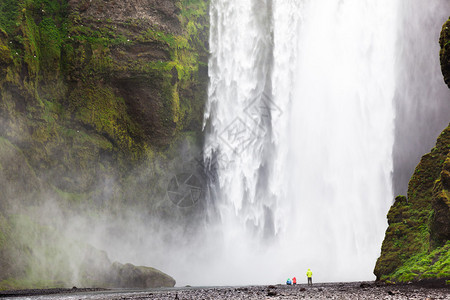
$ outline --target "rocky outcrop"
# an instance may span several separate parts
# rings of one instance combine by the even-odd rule
[[[405,281],[416,281],[433,278],[437,279],[450,277],[445,261],[449,258],[448,248],[450,247],[448,229],[450,212],[448,202],[449,191],[445,183],[448,165],[450,158],[450,125],[440,134],[435,148],[429,153],[423,156],[409,183],[408,196],[398,196],[390,209],[387,217],[389,226],[384,239],[380,256],[377,262],[374,272],[378,280]]]
[[[439,280],[443,282],[450,280],[450,270],[448,264],[450,256],[450,125],[439,136],[435,147],[427,154],[423,156],[409,183],[407,197],[398,195],[387,216],[389,225],[382,246],[381,255],[377,261],[374,272],[378,280],[398,282]],[[440,38],[441,50],[440,54],[442,70],[445,82],[450,86],[450,61],[449,57],[450,20],[444,24]]]
[[[118,0],[103,1],[101,0],[69,0],[69,4],[72,9],[78,11],[88,18],[105,20],[108,19],[115,23],[124,23],[130,20],[137,19],[147,28],[153,27],[165,32],[176,34],[182,33],[182,28],[179,16],[182,6],[180,1],[137,0],[122,1]]]
[[[167,287],[171,287],[175,286],[175,280],[171,277],[164,273],[156,269],[148,267],[139,266],[135,266],[131,264],[125,264],[125,265],[115,262],[112,266],[112,282],[108,286],[120,287],[125,288],[148,288]]]
[[[443,25],[439,41],[441,49],[440,52],[440,58],[441,68],[444,78],[445,83],[450,87],[450,19]]]
[[[96,287],[109,288],[138,288],[145,289],[149,288],[170,287],[175,286],[176,281],[168,275],[154,268],[141,266],[136,266],[128,263],[126,264],[122,264],[117,262],[111,263],[107,255],[104,251],[99,251],[92,247],[88,247],[80,269],[79,281],[82,286],[90,286],[95,285]]]

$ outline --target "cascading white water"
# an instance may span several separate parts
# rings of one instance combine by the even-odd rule
[[[211,215],[217,249],[215,260],[209,266],[210,276],[222,284],[262,283],[277,282],[293,275],[302,276],[310,266],[318,281],[368,280],[374,278],[372,270],[380,248],[386,226],[386,214],[392,199],[391,183],[394,109],[393,105],[396,1],[384,0],[313,0],[213,0],[211,4],[210,71],[209,98],[205,115],[209,130],[206,140],[205,161],[216,161],[216,179],[212,180]],[[234,276],[230,278],[222,277],[226,269]]]

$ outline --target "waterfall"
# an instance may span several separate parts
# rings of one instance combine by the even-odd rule
[[[316,281],[368,280],[374,278],[372,272],[387,225],[386,214],[393,198],[391,181],[393,136],[394,130],[395,50],[397,6],[394,1],[364,0],[317,1],[307,0],[212,0],[210,6],[211,23],[209,72],[210,76],[209,97],[205,113],[206,135],[204,157],[210,168],[209,229],[206,239],[216,245],[215,258],[210,261],[208,273],[219,282],[230,284],[279,282],[290,276],[301,277],[309,267],[313,270]]]

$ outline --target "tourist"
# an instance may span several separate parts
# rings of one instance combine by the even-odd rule
[[[311,285],[312,287],[312,272],[309,268],[306,274],[308,279],[308,286]]]

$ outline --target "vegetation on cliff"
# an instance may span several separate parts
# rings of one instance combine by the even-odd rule
[[[172,175],[185,167],[183,159],[190,161],[195,154],[179,155],[180,147],[189,152],[196,152],[201,141],[203,110],[207,89],[208,24],[207,1],[195,0],[157,1],[45,0],[5,0],[0,2],[0,175],[2,191],[0,198],[0,289],[70,285],[77,279],[73,271],[84,257],[68,257],[77,249],[84,251],[83,242],[59,237],[66,229],[63,218],[82,213],[93,221],[106,211],[116,215],[126,206],[146,213],[151,216],[170,207],[170,201],[163,201],[166,186]],[[53,258],[59,258],[58,269],[49,269]],[[67,245],[75,246],[68,252]],[[55,214],[62,219],[55,220]]]
[[[443,25],[439,41],[441,49],[440,52],[440,58],[441,68],[444,78],[445,83],[450,87],[450,19]]]
[[[407,197],[398,195],[388,214],[388,221],[389,225],[382,247],[381,255],[377,262],[374,272],[378,279],[399,282],[419,281],[425,279],[450,279],[450,244],[449,240],[450,213],[449,209],[450,205],[448,176],[450,169],[450,125],[439,137],[435,148],[429,153],[423,156],[410,181]]]
[[[404,282],[429,280],[450,281],[450,144],[450,125],[439,136],[435,147],[427,154],[423,156],[409,183],[407,197],[398,195],[387,216],[389,225],[382,245],[381,254],[376,264],[374,272],[378,280],[397,282]],[[442,70],[445,82],[450,86],[449,75],[450,66],[449,53],[450,32],[449,30],[450,20],[443,25],[440,40],[441,50],[440,54]]]

